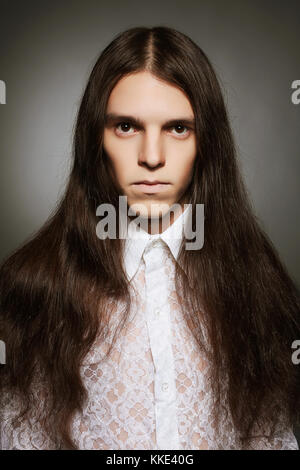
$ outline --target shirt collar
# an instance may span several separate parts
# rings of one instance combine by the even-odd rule
[[[177,261],[181,244],[183,237],[183,230],[184,226],[187,222],[187,219],[190,212],[190,204],[180,215],[165,231],[160,234],[150,234],[137,225],[134,221],[130,221],[129,216],[127,219],[128,227],[124,251],[124,265],[128,279],[130,282],[137,271],[144,251],[147,245],[158,239],[163,240],[169,248],[175,260]]]

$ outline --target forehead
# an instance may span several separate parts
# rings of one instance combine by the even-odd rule
[[[111,92],[107,105],[107,112],[114,113],[131,114],[147,116],[170,116],[172,114],[186,115],[186,117],[193,117],[194,115],[192,107],[188,98],[182,90],[170,83],[162,80],[156,77],[149,72],[144,71],[125,76],[120,79]]]

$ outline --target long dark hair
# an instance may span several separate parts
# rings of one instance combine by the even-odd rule
[[[273,433],[279,416],[284,416],[287,426],[299,423],[300,401],[300,370],[291,361],[291,343],[300,336],[299,293],[267,235],[259,227],[238,169],[234,142],[220,85],[212,66],[204,52],[187,36],[171,28],[161,26],[152,28],[137,27],[121,33],[103,50],[92,70],[79,107],[73,145],[74,162],[64,196],[44,226],[4,261],[0,271],[0,338],[6,342],[6,365],[1,366],[1,391],[19,395],[22,405],[22,419],[35,406],[33,389],[37,377],[48,393],[39,419],[48,435],[62,443],[64,448],[76,448],[71,436],[71,422],[75,412],[80,411],[88,395],[80,375],[81,362],[97,339],[103,340],[108,336],[111,300],[122,301],[125,305],[115,335],[124,327],[131,303],[130,289],[122,264],[122,243],[120,239],[99,239],[96,234],[96,208],[103,203],[113,203],[118,211],[119,188],[114,180],[108,157],[103,150],[104,115],[110,93],[120,78],[128,74],[148,70],[155,76],[179,87],[189,99],[194,111],[196,123],[197,155],[189,195],[194,211],[197,203],[205,205],[205,243],[199,251],[181,249],[176,267],[176,282],[186,320],[201,350],[210,354],[215,415],[218,422],[225,401],[228,406],[237,434],[245,444],[259,422],[269,423]],[[205,325],[210,347],[206,348],[203,333]],[[179,265],[185,266],[186,276]]]

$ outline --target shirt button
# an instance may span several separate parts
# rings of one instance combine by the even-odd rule
[[[158,318],[160,315],[160,311],[157,307],[157,309],[155,309],[155,313]]]
[[[162,391],[167,391],[169,387],[168,383],[163,383],[161,387]]]

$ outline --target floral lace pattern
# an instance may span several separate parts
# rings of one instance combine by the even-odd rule
[[[199,353],[194,339],[182,316],[179,297],[174,287],[175,264],[173,256],[165,243],[161,242],[155,249],[151,244],[148,253],[153,262],[148,269],[146,256],[142,257],[138,270],[133,279],[132,306],[129,319],[117,340],[109,359],[102,360],[110,339],[101,344],[96,341],[82,364],[81,374],[89,395],[82,414],[75,415],[72,425],[73,438],[79,449],[125,449],[129,450],[166,448],[191,450],[206,449],[239,449],[231,421],[224,421],[222,429],[222,439],[216,437],[212,413],[212,400],[209,382],[209,363],[206,357]],[[32,422],[23,422],[13,429],[11,425],[11,419],[17,409],[17,402],[7,399],[1,424],[1,449],[54,449],[54,445],[34,422],[34,411]],[[271,439],[253,439],[250,449],[298,449],[297,441],[291,430],[285,430]],[[158,353],[162,336],[167,348],[163,354]],[[169,324],[169,335],[164,329]],[[114,312],[117,317],[119,305]]]

